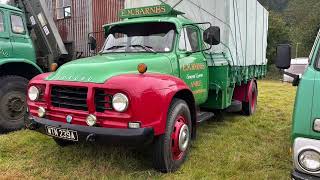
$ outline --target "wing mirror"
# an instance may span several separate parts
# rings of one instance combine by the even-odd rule
[[[281,44],[277,46],[277,52],[275,62],[276,67],[283,70],[284,69],[289,69],[291,65],[291,46],[288,44]]]
[[[220,44],[220,36],[221,36],[220,32],[220,28],[216,26],[212,26],[210,27],[204,31],[203,36],[204,42],[205,42],[210,45],[216,45]]]
[[[97,46],[97,42],[95,38],[93,36],[89,36],[89,42],[88,43],[90,47],[91,52],[92,51],[96,50]]]

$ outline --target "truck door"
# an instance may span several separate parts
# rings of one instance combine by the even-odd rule
[[[11,57],[12,51],[12,46],[9,35],[9,30],[8,23],[7,19],[5,15],[6,12],[0,9],[0,59],[4,58],[8,58]]]
[[[197,104],[203,103],[207,100],[208,94],[208,68],[206,59],[201,50],[201,41],[199,28],[195,26],[189,25],[184,27],[181,31],[179,39],[178,49],[178,55],[180,70],[180,78],[184,80],[193,92]]]
[[[29,38],[28,38],[24,20],[22,14],[20,14],[12,12],[10,15],[11,35],[11,42],[14,49],[13,54],[13,56],[19,58],[23,58],[30,59],[32,56],[34,52],[28,51],[26,51],[26,49],[30,49],[31,43]]]

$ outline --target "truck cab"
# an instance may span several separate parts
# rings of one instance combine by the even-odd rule
[[[28,33],[25,16],[22,10],[8,5],[0,4],[0,85],[1,83],[0,92],[0,131],[8,131],[21,128],[24,124],[24,117],[27,110],[25,93],[27,89],[28,81],[38,74],[42,73],[42,71],[37,65],[35,52],[32,41]]]
[[[320,113],[320,105],[319,101],[320,81],[319,63],[320,57],[320,32],[319,32],[316,39],[309,58],[309,64],[306,70],[302,76],[291,74],[295,79],[293,84],[298,87],[295,103],[292,124],[292,149],[294,166],[294,170],[291,176],[295,179],[318,179],[320,176],[320,119],[319,121]],[[291,49],[289,45],[280,45],[278,48],[277,66],[281,69],[286,69],[290,67]]]
[[[122,21],[104,25],[106,39],[103,47],[97,56],[76,60],[63,65],[55,72],[38,75],[30,81],[28,88],[28,104],[30,115],[26,123],[27,127],[52,137],[57,144],[61,146],[71,145],[80,141],[122,143],[136,146],[151,145],[154,168],[162,172],[172,172],[177,170],[186,159],[192,141],[196,136],[196,129],[199,122],[212,119],[214,110],[224,110],[230,108],[237,112],[242,112],[247,115],[253,115],[256,109],[258,91],[256,80],[264,76],[266,72],[266,64],[235,66],[228,61],[230,56],[223,53],[206,53],[206,51],[221,43],[221,33],[220,28],[209,23],[197,23],[187,18],[181,16],[183,13],[163,3],[159,5],[124,9],[119,14]],[[207,25],[207,29],[201,28],[200,24]],[[261,30],[261,38],[266,37]]]

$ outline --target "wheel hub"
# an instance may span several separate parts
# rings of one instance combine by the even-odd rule
[[[181,127],[179,137],[179,147],[180,151],[185,151],[187,148],[189,141],[189,129],[187,125],[185,124]]]
[[[6,100],[6,108],[5,108],[9,117],[13,119],[17,119],[24,115],[26,107],[25,102],[25,100],[23,96],[16,94],[11,94]]]
[[[173,131],[171,136],[172,140],[172,152],[173,158],[174,160],[178,160],[182,158],[184,154],[188,147],[190,139],[190,133],[189,128],[187,124],[186,120],[183,116],[179,116],[176,120],[175,122]]]

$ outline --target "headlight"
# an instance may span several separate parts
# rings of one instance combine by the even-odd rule
[[[86,118],[86,122],[88,126],[94,126],[96,124],[97,120],[96,116],[91,114]]]
[[[127,96],[121,93],[118,93],[114,95],[112,99],[112,105],[114,109],[115,110],[119,112],[123,112],[127,110],[129,104],[129,100],[128,100]]]
[[[35,101],[38,100],[39,96],[40,96],[40,92],[38,88],[34,86],[31,86],[28,91],[28,96],[31,101]]]
[[[314,131],[320,132],[320,119],[316,119],[314,122],[314,123],[313,127]]]
[[[305,150],[300,153],[298,159],[300,165],[304,170],[312,172],[316,172],[320,170],[320,154],[317,152],[313,150]]]

